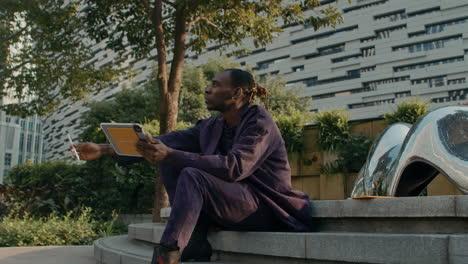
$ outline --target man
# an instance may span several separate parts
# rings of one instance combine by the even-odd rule
[[[148,142],[141,141],[137,145],[138,150],[146,160],[160,166],[162,182],[167,190],[172,210],[159,247],[155,249],[152,263],[178,263],[182,253],[182,260],[210,260],[211,248],[206,238],[208,225],[217,225],[225,229],[243,231],[308,231],[311,221],[308,195],[291,189],[291,175],[284,142],[278,128],[268,112],[261,106],[251,104],[256,96],[265,96],[269,93],[265,88],[255,83],[251,73],[238,69],[229,69],[217,74],[205,91],[206,104],[209,110],[220,111],[219,115],[198,121],[194,128],[169,133],[155,138],[148,138]],[[88,160],[95,159],[103,155],[115,155],[110,145],[99,145],[91,143],[83,143],[75,146],[81,159]],[[122,163],[137,161],[133,158],[117,157]]]

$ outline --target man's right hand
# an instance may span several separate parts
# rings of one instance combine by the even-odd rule
[[[106,144],[97,144],[89,142],[85,142],[83,143],[75,144],[73,145],[78,153],[80,160],[94,160],[99,158],[105,154],[113,154],[111,153],[107,153],[110,152],[108,148],[112,148],[110,145]],[[72,146],[70,146],[70,152],[71,150],[73,156],[77,156],[76,155],[73,150]]]

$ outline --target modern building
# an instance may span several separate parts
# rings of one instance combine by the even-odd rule
[[[300,86],[305,88],[303,96],[310,96],[313,100],[313,111],[332,108],[345,108],[351,112],[351,119],[355,120],[379,117],[384,113],[393,111],[397,102],[414,95],[432,102],[433,108],[449,104],[467,104],[468,85],[466,81],[468,74],[468,0],[374,0],[338,1],[323,0],[322,3],[335,5],[342,11],[345,23],[334,28],[324,28],[316,31],[309,25],[283,25],[284,31],[270,44],[264,47],[256,48],[247,39],[244,44],[253,51],[248,54],[229,57],[245,66],[253,66],[259,76],[281,74],[289,87]],[[82,102],[65,104],[55,113],[47,118],[45,128],[47,158],[59,159],[65,156],[67,151],[65,130],[69,130],[75,140],[82,129],[79,125],[79,119],[82,113],[87,111]],[[139,86],[143,85],[151,72],[154,58],[147,60],[128,60],[128,65],[139,72],[133,81]],[[210,58],[219,57],[221,46],[215,44],[209,46],[202,55],[188,53],[187,60],[195,64],[202,64]],[[96,44],[95,49],[95,58],[100,66],[111,62],[113,55]],[[113,94],[121,88],[121,83],[90,96],[94,100],[104,100],[112,98]],[[231,46],[221,54],[229,54],[237,50]],[[306,14],[314,15],[314,11],[310,10]]]
[[[38,163],[42,162],[44,159],[43,151],[44,147],[42,128],[44,122],[42,118],[35,116],[24,118],[6,115],[4,112],[0,112],[0,184],[4,182],[4,179],[10,169],[14,166],[25,162]]]

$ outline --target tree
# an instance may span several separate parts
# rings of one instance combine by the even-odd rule
[[[10,23],[16,23],[16,32],[21,37],[8,36],[15,41],[26,43],[29,50],[7,69],[1,72],[7,80],[16,80],[6,85],[7,89],[17,89],[17,98],[22,98],[24,92],[37,96],[26,106],[15,104],[9,106],[9,111],[17,107],[23,109],[49,111],[55,106],[56,95],[51,88],[57,88],[62,97],[75,99],[83,96],[90,87],[110,81],[115,72],[115,68],[109,67],[100,71],[85,63],[90,61],[89,45],[84,44],[81,39],[90,39],[90,43],[101,43],[118,54],[118,61],[124,60],[129,55],[137,58],[150,57],[151,51],[156,50],[157,80],[159,91],[159,110],[161,135],[176,129],[179,98],[185,54],[189,50],[200,52],[211,42],[217,43],[222,47],[229,45],[241,46],[244,39],[251,38],[256,47],[266,45],[282,30],[280,21],[284,24],[309,22],[315,29],[325,26],[334,26],[343,20],[337,9],[331,5],[318,11],[311,17],[305,17],[303,11],[321,6],[319,0],[290,1],[272,0],[259,1],[207,0],[203,1],[173,0],[147,0],[133,1],[117,0],[111,1],[81,0],[82,10],[76,1],[66,4],[61,0],[52,1],[44,0],[2,0],[8,5],[2,5],[1,12],[6,14]],[[167,199],[156,198],[155,212],[161,207],[167,205]],[[44,77],[48,74],[54,77],[58,82],[50,84]],[[24,70],[31,73],[18,78],[14,77],[15,73]],[[162,185],[156,182],[156,193],[164,193]],[[56,76],[68,71],[74,72],[63,76]],[[26,21],[28,26],[22,26],[22,21]],[[52,67],[54,61],[58,61],[57,66]],[[35,43],[30,46],[26,39]],[[172,55],[168,66],[168,55]],[[155,214],[155,221],[160,218]]]
[[[6,110],[7,114],[26,116],[36,113],[40,115],[50,113],[64,99],[79,100],[91,91],[107,87],[109,82],[114,81],[118,71],[110,66],[102,67],[98,70],[92,61],[93,57],[85,32],[80,29],[81,19],[78,15],[79,4],[75,1],[65,5],[63,0],[50,1],[46,0],[1,0],[0,9],[0,30],[1,56],[7,58],[2,61],[0,72],[0,78],[3,82],[0,86],[0,94],[1,98],[8,97],[16,102],[3,105],[0,110]]]
[[[422,100],[416,97],[403,101],[397,104],[397,109],[392,113],[385,113],[384,116],[385,119],[389,125],[399,122],[403,122],[413,124],[423,116],[427,113],[430,106],[429,102]]]
[[[257,98],[256,102],[264,105],[265,107],[271,114],[281,132],[288,153],[297,152],[302,152],[304,146],[303,129],[305,125],[311,122],[312,116],[310,111],[312,103],[312,99],[309,97],[302,97],[304,87],[295,87],[287,89],[286,84],[281,75],[274,76],[266,75],[261,82],[268,90],[269,94],[267,98],[261,100]],[[261,79],[257,77],[256,79]]]

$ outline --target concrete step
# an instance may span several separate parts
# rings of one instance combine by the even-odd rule
[[[117,236],[107,237],[99,239],[94,242],[94,256],[97,264],[150,264],[152,256],[154,244],[136,240],[130,240],[126,234],[121,236]],[[189,262],[192,263],[204,264],[206,262]],[[209,262],[212,263],[217,263],[222,264],[221,262]]]
[[[402,197],[394,198],[354,200],[352,199],[344,200],[315,200],[311,201],[311,212],[315,220],[316,231],[337,232],[389,233],[410,234],[453,234],[468,233],[468,195],[460,195],[457,196]],[[170,208],[164,208],[161,212],[161,216],[167,218],[170,214]]]
[[[233,263],[346,263],[381,263],[468,264],[468,196],[433,196],[431,197],[414,197],[360,200],[312,201],[312,213],[319,232],[309,233],[265,232],[237,232],[223,231],[210,233],[208,238],[215,252],[214,260]],[[104,238],[95,242],[95,256],[99,263],[149,263],[153,245],[158,243],[165,228],[163,223],[129,224],[128,236]],[[167,216],[171,213],[169,208],[162,211],[163,216]]]
[[[281,260],[277,263],[301,263],[305,261],[309,263],[324,261],[329,261],[339,263],[345,262],[362,263],[468,263],[468,234],[457,235],[445,234],[396,234],[372,233],[326,232],[304,233],[270,232],[241,232],[222,231],[209,233],[209,240],[221,261],[239,260],[243,263],[270,263]],[[164,229],[164,224],[130,224],[128,238],[137,241],[144,241],[152,243],[158,243]]]

